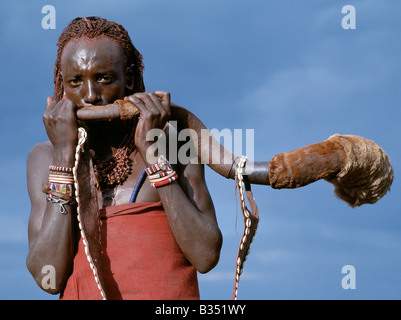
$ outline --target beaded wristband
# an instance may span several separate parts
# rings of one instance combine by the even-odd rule
[[[74,197],[74,185],[72,184],[62,184],[51,182],[49,182],[48,187],[49,192],[47,194],[47,198],[61,198],[64,194],[69,199]],[[57,195],[53,194],[56,193]]]
[[[159,171],[167,171],[172,170],[172,168],[167,159],[162,155],[160,155],[157,163],[145,169],[148,175],[150,175]]]
[[[149,176],[148,175],[149,180],[152,180],[160,178],[165,177],[172,174],[172,173],[176,173],[175,172],[174,170],[169,170],[165,172],[163,171],[153,174]]]
[[[42,184],[42,192],[46,194],[46,198],[61,198],[65,200],[68,200],[75,201],[75,197],[73,195],[62,193],[56,191],[51,189],[48,185],[44,184]]]
[[[53,175],[62,176],[72,177],[73,179],[73,173],[71,172],[64,171],[60,171],[49,169],[49,174]]]
[[[69,167],[65,167],[59,166],[50,165],[49,168],[51,170],[55,171],[68,172],[72,173],[73,172],[73,168]]]
[[[166,185],[174,181],[178,178],[178,176],[176,173],[175,175],[171,177],[158,182],[151,182],[151,186],[156,188],[159,187]]]
[[[154,179],[150,180],[149,178],[149,182],[152,183],[160,182],[166,180],[167,180],[172,177],[173,177],[177,174],[174,170],[173,172],[166,176],[158,179]]]
[[[61,176],[49,174],[49,182],[64,184],[74,184],[74,180],[73,177],[67,176]]]
[[[173,170],[170,174],[160,178],[154,179],[149,179],[150,183],[154,183],[169,179],[170,178],[176,175],[176,172],[174,171]]]

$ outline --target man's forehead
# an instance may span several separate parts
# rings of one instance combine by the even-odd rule
[[[96,66],[107,67],[105,66],[115,67],[126,63],[126,59],[125,54],[117,42],[107,37],[98,37],[100,38],[90,39],[85,38],[79,39],[74,39],[67,43],[63,51],[61,58],[61,65],[62,69],[70,68],[79,69],[85,69],[92,68]]]

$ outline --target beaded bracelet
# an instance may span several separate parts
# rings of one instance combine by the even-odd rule
[[[66,200],[74,200],[74,185],[70,184],[61,184],[50,182],[49,183],[47,187],[43,183],[42,187],[42,191],[47,194],[47,198],[62,198]]]
[[[168,176],[175,172],[174,170],[171,170],[167,171],[162,171],[148,176],[149,180],[152,180]]]
[[[145,170],[148,175],[151,186],[156,188],[162,186],[166,185],[176,180],[178,177],[177,173],[173,170],[171,165],[165,157],[165,156],[161,155],[158,159],[157,163],[153,165],[146,168]]]
[[[50,190],[53,190],[60,193],[65,194],[69,196],[73,196],[74,194],[74,185],[72,184],[63,184],[51,182],[50,181],[48,185]]]
[[[60,198],[65,198],[69,199],[74,197],[74,177],[72,172],[74,168],[58,166],[50,165],[49,168],[49,182],[48,186],[50,191],[45,193],[47,193],[47,198],[51,198],[55,199]]]
[[[49,182],[64,184],[74,184],[74,180],[73,177],[67,176],[62,176],[49,174]]]
[[[60,212],[64,214],[64,204],[73,204],[75,199],[74,198],[74,177],[72,172],[73,168],[50,165],[49,168],[49,179],[48,186],[42,184],[42,191],[47,195],[45,200],[52,202],[62,200],[63,203],[59,202],[60,206]]]
[[[47,198],[61,198],[65,200],[69,200],[74,201],[75,199],[73,192],[59,192],[45,184],[42,184],[42,192],[45,193]],[[68,186],[67,190],[68,189],[73,189],[72,186]]]
[[[164,179],[160,180],[162,181],[155,182],[151,182],[151,186],[156,188],[159,187],[166,185],[174,181],[178,178],[178,176],[176,173],[174,176]]]
[[[73,168],[69,167],[65,167],[59,166],[50,165],[49,168],[51,170],[55,171],[68,172],[72,173],[73,172]]]
[[[176,172],[174,171],[173,170],[170,174],[160,178],[154,179],[150,179],[148,180],[152,183],[158,182],[169,179],[170,178],[174,176],[175,174],[176,176]]]
[[[49,174],[53,175],[62,176],[73,177],[73,173],[64,171],[58,171],[50,169],[49,170]]]
[[[167,171],[172,170],[172,168],[167,159],[162,155],[160,157],[159,155],[158,161],[157,163],[145,169],[148,175],[150,175],[159,171]]]
[[[74,198],[73,185],[69,184],[60,184],[49,182],[49,185],[42,184],[42,190],[46,195],[46,201],[49,202],[59,204],[59,212],[64,215],[68,213],[64,206],[65,205],[73,205],[76,203]]]

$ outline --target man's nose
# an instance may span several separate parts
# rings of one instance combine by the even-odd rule
[[[87,81],[84,87],[85,92],[84,93],[84,102],[87,104],[96,105],[101,99],[100,94],[96,85],[96,84],[91,81]]]

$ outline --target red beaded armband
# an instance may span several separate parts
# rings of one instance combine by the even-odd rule
[[[174,181],[178,178],[178,176],[176,173],[175,175],[169,178],[163,179],[160,181],[155,182],[151,182],[151,186],[156,188],[159,187],[166,185]]]

